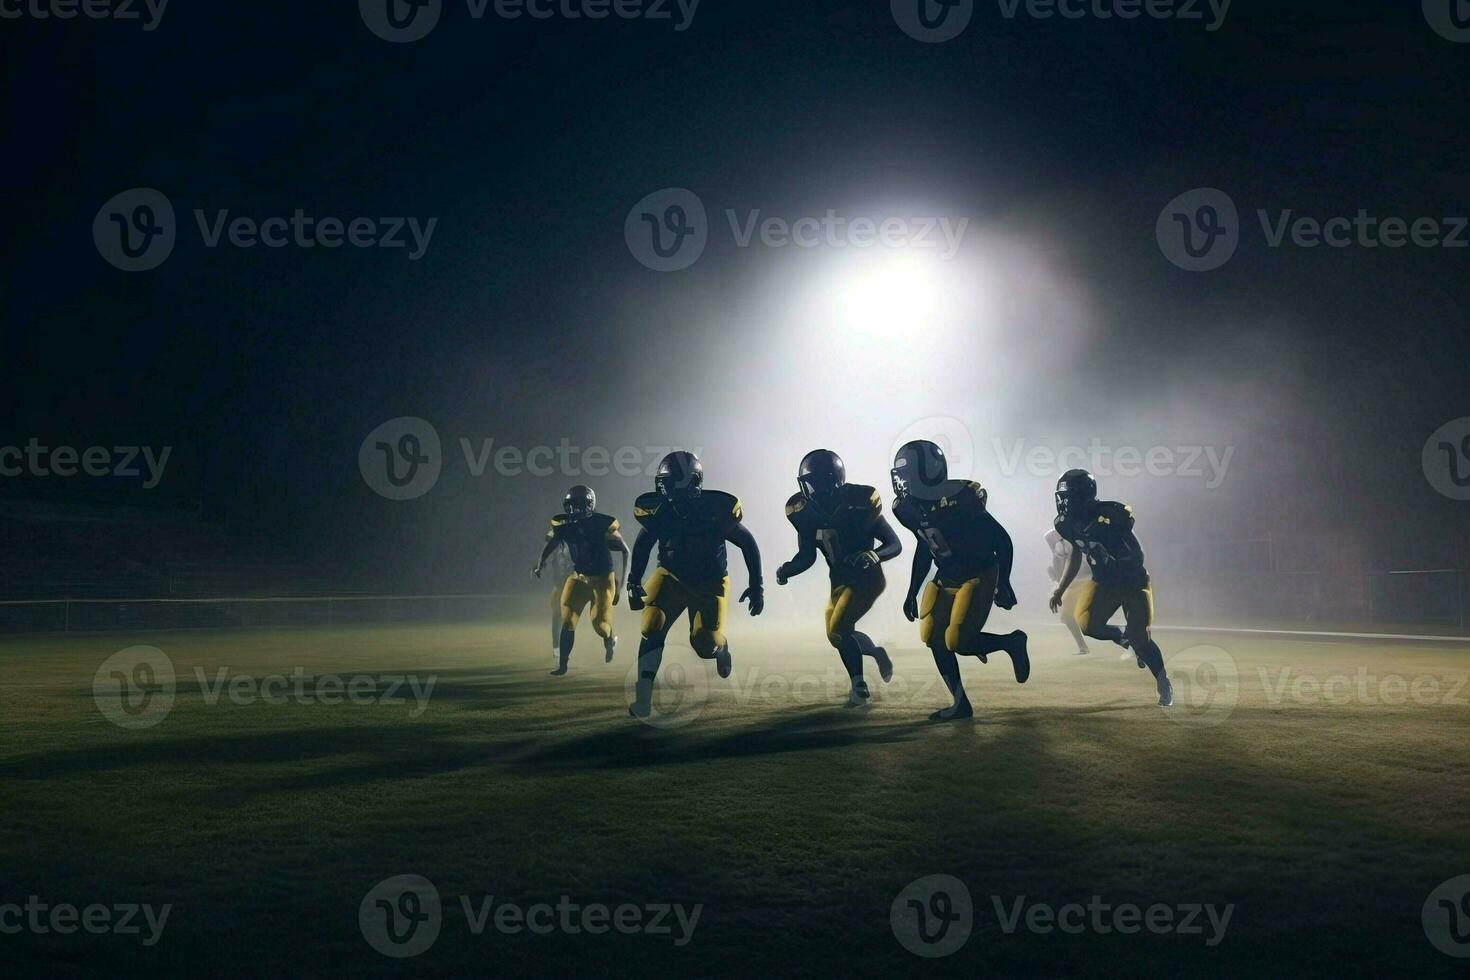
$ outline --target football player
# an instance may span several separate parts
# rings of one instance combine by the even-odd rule
[[[898,537],[882,513],[881,497],[873,487],[846,483],[845,462],[831,450],[813,450],[800,461],[798,477],[799,491],[788,500],[785,513],[798,534],[798,554],[776,570],[778,586],[808,570],[815,562],[819,549],[828,564],[831,590],[825,613],[825,631],[829,643],[837,650],[851,681],[849,708],[869,704],[870,695],[863,673],[863,656],[874,658],[883,682],[891,680],[893,667],[887,652],[855,627],[885,589],[885,578],[880,564],[898,555],[902,550]]]
[[[640,495],[635,502],[635,516],[641,526],[634,545],[629,593],[629,608],[642,611],[638,674],[630,715],[647,718],[651,710],[652,691],[668,632],[680,615],[687,613],[690,643],[699,658],[714,660],[720,677],[729,677],[732,662],[724,630],[728,591],[726,543],[734,544],[742,552],[748,572],[748,586],[739,599],[748,603],[751,616],[759,615],[763,608],[761,559],[755,539],[742,524],[741,504],[735,495],[703,488],[703,466],[694,454],[677,450],[662,458],[655,477],[655,491]],[[659,547],[658,566],[645,584],[644,571],[655,543]]]
[[[1085,637],[1075,617],[1076,604],[1082,592],[1081,584],[1091,576],[1084,570],[1064,594],[1059,617],[1072,635],[1076,644],[1076,654],[1080,656],[1090,654]],[[1053,583],[1059,583],[1074,547],[1052,528],[1047,531],[1045,538],[1053,559],[1048,569],[1048,574]]]
[[[991,652],[1004,651],[1010,656],[1017,683],[1025,683],[1031,673],[1025,632],[1017,630],[1005,635],[983,632],[992,604],[1010,610],[1017,602],[1010,580],[1014,547],[1008,534],[987,510],[987,492],[979,483],[949,479],[944,451],[932,441],[917,440],[900,447],[890,473],[896,497],[894,516],[915,535],[917,542],[904,612],[909,621],[920,620],[920,636],[932,653],[940,673],[954,700],[951,706],[931,714],[931,721],[970,718],[974,712],[962,683],[956,654],[978,657],[985,664]],[[925,584],[931,565],[937,565],[938,574]]]
[[[596,512],[596,495],[588,486],[579,485],[571,488],[564,499],[564,513],[553,517],[542,554],[532,572],[539,579],[548,559],[558,547],[565,546],[574,568],[563,583],[560,600],[561,619],[558,649],[558,667],[551,672],[554,676],[566,675],[575,636],[575,628],[584,609],[591,602],[593,629],[604,640],[605,662],[613,659],[616,642],[611,621],[612,609],[619,601],[628,563],[628,549],[615,518]],[[621,575],[614,575],[612,552],[621,554]]]
[[[1096,479],[1085,470],[1070,470],[1059,479],[1055,495],[1057,511],[1056,531],[1075,547],[1049,605],[1056,613],[1085,556],[1093,577],[1083,585],[1074,616],[1086,636],[1123,644],[1134,652],[1139,668],[1148,667],[1156,680],[1159,706],[1172,707],[1173,694],[1161,651],[1151,637],[1154,608],[1151,581],[1144,565],[1144,552],[1134,532],[1134,518],[1130,507],[1123,503],[1098,500]],[[1121,607],[1126,625],[1121,631],[1107,622]]]

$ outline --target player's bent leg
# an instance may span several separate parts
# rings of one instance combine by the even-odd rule
[[[831,590],[825,618],[827,640],[838,653],[850,683],[849,707],[857,707],[867,704],[870,696],[863,676],[862,653],[853,640],[852,629],[855,623],[852,611],[854,592],[850,585],[834,585]]]
[[[973,717],[974,712],[962,682],[957,658],[954,653],[938,643],[931,643],[930,648],[937,668],[952,698],[952,703],[949,707],[932,712],[928,718],[932,721],[960,720]]]
[[[564,676],[568,671],[569,658],[574,644],[576,627],[583,609],[592,598],[592,589],[581,576],[573,575],[568,578],[563,589],[561,605],[562,621],[559,637],[558,666],[550,672],[553,676]]]
[[[613,659],[616,643],[612,622],[613,597],[616,589],[615,577],[611,573],[595,581],[593,585],[592,620],[594,631],[604,640],[605,662],[609,662]]]
[[[1079,588],[1075,585],[1068,589],[1063,598],[1063,602],[1060,612],[1061,621],[1068,630],[1075,642],[1077,655],[1088,655],[1090,651],[1087,645],[1085,636],[1076,618],[1076,611]]]

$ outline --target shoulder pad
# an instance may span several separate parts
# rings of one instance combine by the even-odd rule
[[[637,497],[634,504],[635,519],[644,524],[657,513],[664,501],[663,497],[657,492],[645,492]]]
[[[936,502],[936,507],[952,507],[960,504],[973,488],[982,507],[986,501],[986,494],[983,487],[970,481],[956,480],[950,480],[941,486],[939,498]]]
[[[866,510],[882,510],[882,498],[874,487],[860,484],[846,484],[843,488],[843,502],[846,506]]]
[[[917,518],[915,513],[916,505],[909,498],[901,497],[895,501],[893,508],[893,514],[900,523],[906,527],[912,527]]]
[[[619,522],[614,516],[603,514],[598,514],[597,517],[604,526],[603,533],[607,535],[611,535],[619,530]]]
[[[1098,511],[1098,522],[1130,527],[1135,523],[1131,506],[1120,502],[1108,501],[1100,503]]]
[[[740,501],[736,496],[722,491],[706,490],[701,493],[712,513],[723,515],[727,514],[735,521],[740,521],[742,517],[742,510]]]
[[[554,529],[566,525],[568,522],[568,515],[562,514],[557,514],[552,517],[550,521],[550,526]]]
[[[788,518],[793,516],[806,507],[806,502],[805,498],[802,494],[798,493],[792,495],[788,500],[785,506],[785,513]]]

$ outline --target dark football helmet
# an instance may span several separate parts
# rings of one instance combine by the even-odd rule
[[[829,450],[819,449],[808,453],[800,462],[798,474],[798,482],[802,496],[811,504],[825,511],[830,511],[839,489],[846,484],[845,464],[837,454]]]
[[[658,493],[664,497],[673,500],[697,496],[701,490],[704,476],[702,464],[694,454],[686,451],[676,451],[668,454],[662,459],[658,467],[655,479],[655,486]]]
[[[1098,492],[1096,479],[1087,470],[1073,469],[1064,473],[1058,482],[1055,494],[1056,507],[1058,516],[1064,520],[1090,518],[1096,505]]]
[[[948,480],[947,463],[943,450],[936,443],[925,440],[916,440],[904,444],[896,454],[891,471],[892,486],[899,499],[912,495],[924,498],[935,496],[938,487]]]
[[[577,485],[570,488],[564,499],[563,505],[565,513],[571,516],[579,518],[585,517],[594,512],[596,505],[596,494],[590,487],[583,485]]]

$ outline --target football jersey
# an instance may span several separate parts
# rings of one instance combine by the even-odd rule
[[[605,575],[613,571],[612,559],[608,544],[609,540],[619,529],[618,521],[611,516],[595,512],[582,518],[561,514],[552,517],[548,538],[552,538],[565,545],[576,573],[586,575]]]
[[[731,494],[713,490],[704,490],[675,504],[657,492],[644,493],[635,500],[635,519],[657,538],[659,546],[658,564],[685,584],[712,591],[717,591],[727,573],[726,537],[741,523],[742,513],[739,500]]]
[[[1058,532],[1082,552],[1091,570],[1093,579],[1100,585],[1129,588],[1139,588],[1148,583],[1143,550],[1134,533],[1134,518],[1129,505],[1112,501],[1098,503],[1095,516],[1089,521],[1064,522],[1059,516],[1056,525]]]
[[[923,500],[911,495],[900,498],[893,508],[895,517],[926,544],[938,567],[939,577],[950,583],[956,583],[979,577],[998,565],[997,551],[1003,542],[999,526],[986,511],[986,490],[977,482],[955,480],[941,486],[939,499]]]
[[[862,574],[844,563],[846,558],[872,549],[875,541],[874,528],[882,513],[881,497],[873,487],[846,483],[837,491],[835,508],[829,513],[822,510],[799,493],[790,498],[786,506],[787,518],[800,535],[811,535],[827,561],[833,583],[847,582]]]

